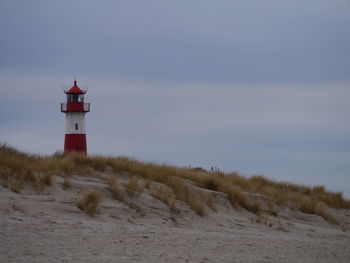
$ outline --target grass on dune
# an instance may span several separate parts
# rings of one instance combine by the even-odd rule
[[[155,186],[154,186],[151,191],[151,195],[155,198],[165,203],[169,207],[171,211],[177,214],[181,211],[177,208],[175,199],[174,192],[168,187],[164,185],[160,184]]]
[[[118,180],[117,176],[111,176],[107,183],[107,187],[110,192],[111,192],[112,198],[123,202],[125,199],[125,195],[120,186],[118,182]]]
[[[248,178],[235,173],[209,172],[202,169],[192,169],[173,166],[142,162],[126,157],[85,156],[77,153],[66,154],[58,152],[50,156],[42,156],[23,153],[5,143],[0,143],[0,181],[2,185],[16,192],[20,192],[27,185],[41,189],[50,185],[55,175],[62,174],[66,177],[75,174],[81,175],[90,174],[91,171],[100,172],[108,169],[115,174],[124,174],[130,177],[125,187],[125,191],[131,196],[136,196],[146,188],[151,189],[151,194],[156,198],[168,204],[173,203],[165,197],[166,191],[171,191],[174,200],[179,200],[184,202],[200,216],[208,214],[208,207],[215,211],[215,199],[210,191],[203,191],[204,189],[224,193],[234,208],[243,208],[258,215],[265,209],[257,196],[264,196],[279,206],[284,207],[294,207],[303,212],[318,215],[333,223],[337,221],[326,208],[350,209],[350,201],[346,199],[338,192],[329,192],[322,186],[309,187],[301,185],[283,182],[277,182],[260,175]],[[114,199],[121,200],[125,197],[116,177],[112,177],[106,184]],[[152,189],[152,181],[164,186]],[[67,178],[63,186],[66,190],[71,184]],[[141,177],[146,184],[139,183]]]
[[[84,191],[81,195],[77,202],[77,205],[80,210],[85,211],[88,215],[93,216],[97,214],[99,205],[102,201],[102,195],[97,190],[91,189],[87,189],[89,190]]]
[[[135,175],[131,176],[133,177],[130,177],[125,187],[127,192],[130,196],[134,196],[139,194],[143,191],[143,187],[139,182],[139,177]]]

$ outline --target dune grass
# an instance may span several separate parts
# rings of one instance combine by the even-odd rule
[[[130,177],[127,183],[125,188],[129,196],[135,196],[139,194],[143,191],[143,187],[139,182],[139,177],[135,175],[132,175],[134,176]]]
[[[69,189],[69,187],[70,189],[72,185],[71,180],[67,177],[65,177],[63,182],[62,184],[62,188],[65,190]]]
[[[181,211],[177,208],[174,193],[170,188],[164,185],[160,184],[155,186],[154,186],[151,191],[151,195],[155,198],[163,202],[167,205],[168,205],[169,209],[176,214],[179,214],[180,212]]]
[[[123,202],[125,199],[125,195],[120,186],[118,182],[118,180],[117,176],[111,176],[107,183],[107,187],[109,191],[110,191],[113,199]]]
[[[331,215],[328,208],[343,209],[350,209],[350,200],[345,199],[341,193],[327,191],[324,186],[309,187],[285,182],[277,182],[260,175],[248,178],[236,173],[209,172],[203,169],[192,169],[173,166],[142,162],[126,157],[85,156],[77,153],[66,154],[58,152],[50,156],[43,156],[23,153],[5,143],[0,143],[0,184],[18,193],[26,186],[33,187],[38,190],[50,186],[56,175],[63,174],[66,178],[62,185],[66,189],[70,187],[70,182],[67,178],[72,175],[91,175],[91,171],[95,172],[112,171],[114,175],[119,174],[128,175],[129,179],[125,186],[125,191],[130,197],[137,196],[146,188],[150,190],[151,195],[169,205],[173,204],[173,199],[185,202],[197,214],[203,216],[208,213],[208,207],[215,211],[215,199],[211,192],[223,192],[231,204],[235,209],[242,208],[259,215],[266,207],[262,206],[259,196],[266,198],[276,206],[297,209],[303,212],[319,215],[329,222],[336,224],[337,220]],[[107,187],[114,198],[121,201],[126,198],[116,176],[107,181]],[[153,183],[159,186],[154,188]],[[166,194],[172,197],[167,198]]]
[[[99,205],[102,201],[102,197],[100,193],[96,190],[92,189],[87,189],[89,190],[84,191],[78,199],[77,202],[77,206],[80,210],[85,211],[88,215],[93,216],[97,214]]]

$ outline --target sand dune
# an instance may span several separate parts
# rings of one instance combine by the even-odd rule
[[[185,202],[177,201],[177,211],[172,210],[168,205],[150,195],[154,183],[137,195],[125,195],[123,202],[113,199],[106,185],[105,177],[110,177],[109,173],[105,171],[95,176],[82,176],[74,175],[70,177],[70,187],[63,190],[64,176],[55,176],[51,184],[39,192],[27,186],[18,194],[0,185],[0,262],[350,262],[350,209],[332,209],[332,214],[343,221],[341,225],[329,223],[319,216],[295,211],[285,207],[276,216],[265,213],[255,214],[242,209],[234,209],[223,193],[212,191],[216,198],[215,211],[211,211],[205,216],[198,216]],[[98,209],[98,215],[90,216],[77,208],[77,199],[83,190],[88,188],[97,189],[103,197]],[[119,183],[123,188],[127,183],[127,176],[119,176]],[[145,185],[147,181],[140,178],[140,184]]]

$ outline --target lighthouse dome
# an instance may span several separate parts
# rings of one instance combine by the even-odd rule
[[[74,85],[68,90],[64,92],[67,94],[85,94],[86,92],[86,90],[83,90],[78,87],[77,82],[78,81],[74,80]]]

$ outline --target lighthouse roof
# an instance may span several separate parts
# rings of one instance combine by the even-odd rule
[[[67,94],[85,94],[86,92],[86,90],[83,90],[78,87],[77,82],[78,81],[74,80],[74,85],[68,90],[64,92]]]

